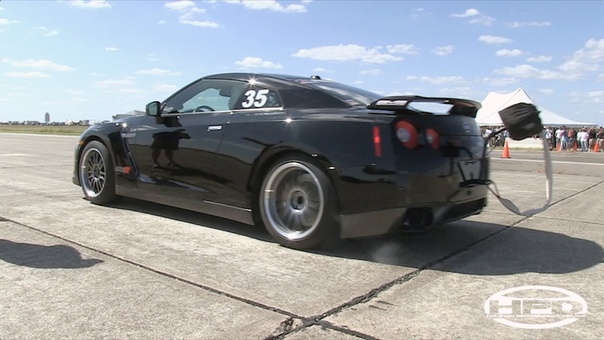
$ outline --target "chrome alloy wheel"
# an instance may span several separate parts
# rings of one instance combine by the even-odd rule
[[[313,233],[319,224],[323,214],[325,202],[325,196],[319,180],[312,170],[303,164],[296,162],[287,162],[275,168],[265,182],[262,195],[264,214],[274,230],[287,240],[300,240]]]
[[[80,181],[86,195],[93,198],[98,196],[102,193],[107,181],[106,163],[100,150],[93,148],[89,148],[82,157],[82,161],[80,165]]]

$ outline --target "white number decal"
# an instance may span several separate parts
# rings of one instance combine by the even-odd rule
[[[245,93],[246,101],[242,103],[242,108],[249,108],[253,106],[258,108],[262,107],[266,104],[268,99],[267,95],[270,91],[267,89],[263,89],[258,91],[250,90]]]

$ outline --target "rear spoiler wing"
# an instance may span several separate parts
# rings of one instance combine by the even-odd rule
[[[448,113],[451,115],[461,115],[475,118],[478,111],[481,107],[480,103],[475,101],[464,99],[455,98],[437,97],[407,96],[389,96],[377,100],[371,103],[366,108],[371,109],[393,111],[396,113],[414,112],[406,106],[413,102],[423,102],[441,104],[452,105]],[[429,112],[421,112],[424,113],[429,114]]]

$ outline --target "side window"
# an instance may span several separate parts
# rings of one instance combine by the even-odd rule
[[[263,88],[258,86],[251,86],[244,89],[239,97],[232,104],[231,109],[252,109],[265,108],[278,107],[282,106],[281,100],[276,92],[270,89]]]
[[[231,104],[243,91],[247,84],[243,82],[226,80],[203,79],[194,83],[183,89],[165,101],[162,112],[163,114],[186,113],[204,113],[218,111],[227,111],[232,109]]]

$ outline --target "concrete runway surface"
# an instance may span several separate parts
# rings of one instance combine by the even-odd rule
[[[71,183],[75,137],[11,134],[0,135],[0,339],[26,338],[47,339],[65,338],[212,339],[461,339],[601,339],[604,335],[604,248],[604,154],[582,155],[580,164],[573,164],[572,156],[556,156],[553,205],[546,211],[528,219],[509,212],[492,196],[484,214],[435,228],[431,233],[343,241],[339,249],[306,253],[277,246],[262,228],[256,228],[209,216],[126,198],[114,207],[95,206],[84,200],[82,190]],[[544,200],[545,177],[540,162],[515,156],[512,149],[512,159],[498,159],[499,155],[493,154],[492,173],[501,193],[524,209],[541,206]]]

